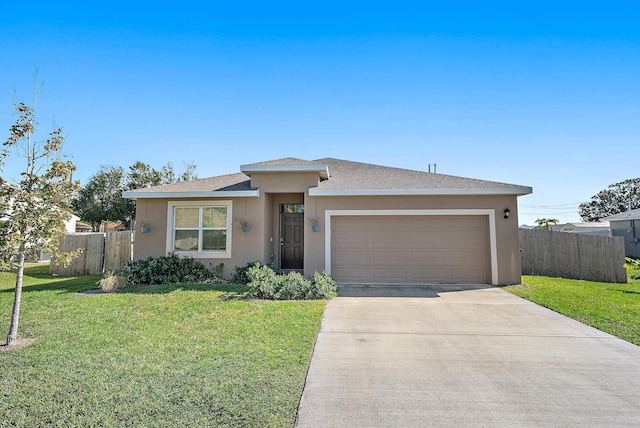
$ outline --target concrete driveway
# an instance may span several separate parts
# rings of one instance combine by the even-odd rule
[[[640,348],[515,296],[499,288],[486,286],[440,286],[400,287],[351,286],[341,288],[339,297],[328,302],[301,400],[296,427],[634,427],[640,426]]]

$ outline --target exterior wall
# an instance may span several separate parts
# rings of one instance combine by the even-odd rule
[[[306,277],[325,270],[325,235],[327,228],[325,221],[325,210],[380,210],[423,209],[430,210],[453,209],[495,209],[495,228],[497,248],[497,284],[519,284],[521,271],[518,230],[517,196],[372,196],[310,197],[307,192],[311,182],[317,184],[317,174],[296,173],[288,174],[255,174],[259,185],[253,182],[253,187],[260,187],[260,198],[232,198],[232,218],[246,217],[252,228],[249,232],[243,233],[239,224],[234,221],[232,228],[232,258],[213,258],[199,259],[206,265],[224,263],[224,273],[227,277],[232,274],[234,266],[240,266],[252,261],[273,262],[278,266],[279,250],[279,205],[287,203],[305,203],[304,249],[304,273]],[[167,225],[167,211],[169,199],[138,199],[137,204],[137,222],[134,255],[135,259],[166,255]],[[306,220],[311,217],[319,217],[320,232],[312,232],[312,223]],[[148,233],[140,233],[140,227],[143,222],[148,224],[152,230]],[[507,207],[512,212],[509,219],[503,219],[503,211]],[[213,199],[180,199],[181,200],[208,201]],[[284,193],[280,192],[280,188],[291,189]],[[261,186],[278,191],[270,192]]]
[[[236,265],[243,265],[250,261],[260,261],[266,263],[270,261],[269,254],[265,255],[265,238],[268,234],[268,228],[265,222],[265,197],[258,198],[232,198],[232,209],[231,214],[233,218],[246,217],[251,227],[249,232],[242,232],[240,224],[234,220],[231,228],[232,238],[231,248],[232,252],[231,258],[197,258],[206,266],[224,263],[224,275],[228,277],[232,274]],[[135,236],[134,259],[142,259],[150,256],[155,257],[163,256],[167,254],[166,242],[168,229],[167,224],[168,201],[176,199],[138,199],[136,212],[137,224]],[[141,233],[140,228],[142,223],[148,224],[151,229],[149,233]],[[207,198],[203,199],[192,198],[190,199],[179,199],[197,202],[211,201],[216,199]]]
[[[519,245],[518,226],[517,197],[509,195],[485,196],[394,196],[328,197],[311,197],[307,195],[305,207],[307,217],[317,212],[320,220],[321,232],[313,233],[309,221],[305,226],[305,275],[311,275],[316,271],[322,271],[325,267],[325,234],[327,230],[324,215],[325,210],[380,210],[425,209],[429,210],[450,209],[495,209],[495,230],[496,234],[498,275],[497,283],[501,285],[520,283],[521,273],[521,263]],[[511,211],[509,219],[503,219],[503,211],[507,207]]]
[[[640,258],[640,220],[625,220],[621,221],[611,221],[610,226],[613,236],[621,236],[624,238],[625,254],[628,257]]]
[[[259,188],[261,193],[304,193],[311,187],[317,187],[319,183],[319,176],[317,172],[305,173],[292,173],[252,173],[251,178],[251,184],[253,188]]]

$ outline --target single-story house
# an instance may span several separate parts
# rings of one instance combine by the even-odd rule
[[[556,231],[589,235],[606,236],[612,236],[611,233],[609,221],[602,221],[598,222],[576,222],[554,225],[549,226],[551,231]]]
[[[517,197],[531,193],[531,187],[328,158],[311,161],[291,158],[241,165],[239,173],[123,192],[125,198],[135,199],[137,228],[134,259],[165,255],[171,252],[200,259],[207,265],[224,263],[226,275],[235,267],[254,261],[273,262],[279,272],[300,271],[306,276],[325,270],[339,283],[409,284],[414,283],[483,283],[497,285],[519,283],[521,272],[518,230]]]
[[[609,216],[602,219],[603,220],[609,221],[611,230],[613,236],[620,236],[624,237],[625,253],[627,257],[631,257],[640,258],[640,209],[635,209]]]

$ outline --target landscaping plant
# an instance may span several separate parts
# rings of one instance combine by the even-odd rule
[[[234,272],[230,281],[236,284],[241,284],[245,285],[249,283],[250,279],[247,274],[248,270],[258,262],[250,262],[243,266],[234,266]],[[274,270],[274,263],[269,263],[265,265]]]
[[[128,284],[136,285],[143,284],[164,284],[181,283],[226,282],[221,278],[223,266],[222,263],[214,267],[210,270],[200,262],[190,257],[181,257],[172,252],[169,256],[155,257],[150,257],[129,262],[123,268],[121,274],[125,279]]]
[[[277,275],[271,267],[267,265],[262,265],[257,261],[253,266],[249,267],[246,274],[249,280],[248,284],[249,288],[249,295],[257,298],[273,300],[301,300],[328,299],[336,296],[337,292],[337,288],[335,283],[331,277],[325,272],[320,273],[316,272],[312,280],[307,279],[297,272],[290,272],[285,275]]]

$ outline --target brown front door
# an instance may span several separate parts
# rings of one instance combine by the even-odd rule
[[[280,212],[280,269],[285,270],[303,270],[304,228],[304,214],[300,213],[296,213]]]

